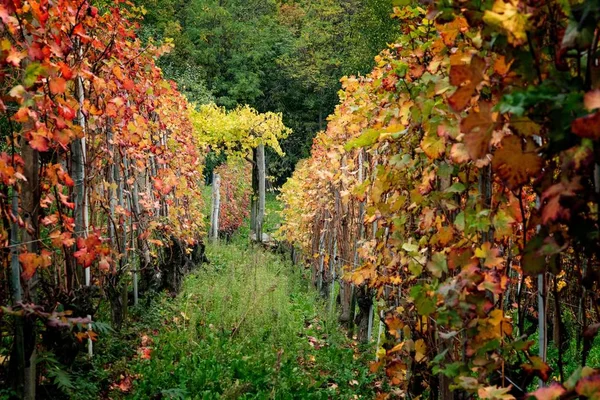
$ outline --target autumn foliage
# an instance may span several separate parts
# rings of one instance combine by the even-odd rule
[[[173,83],[164,79],[154,60],[170,48],[168,44],[142,44],[136,33],[139,12],[131,4],[119,1],[101,11],[87,1],[65,0],[15,1],[0,3],[0,54],[2,95],[0,99],[2,142],[0,146],[0,238],[3,256],[1,304],[9,304],[8,277],[13,276],[11,286],[12,307],[6,312],[19,314],[21,308],[50,327],[56,319],[76,314],[78,326],[73,333],[88,329],[86,324],[94,310],[81,295],[81,286],[97,286],[111,303],[117,326],[121,291],[136,267],[132,260],[140,260],[142,275],[156,265],[162,248],[176,242],[186,249],[197,245],[204,230],[201,214],[202,155],[192,134],[193,128],[187,112],[189,105]],[[83,300],[78,308],[58,315],[52,312]],[[77,339],[94,338],[90,331]],[[20,264],[14,270],[16,256]]]
[[[251,166],[246,161],[235,158],[216,168],[215,173],[221,177],[220,192],[220,197],[219,230],[223,235],[230,236],[234,233],[242,226],[249,215],[250,209],[251,183]]]
[[[458,398],[511,399],[524,397],[537,377],[553,385],[532,392],[536,399],[552,399],[580,395],[595,399],[600,389],[597,371],[585,366],[591,344],[597,332],[599,171],[598,154],[599,99],[597,74],[598,14],[591,1],[572,6],[557,2],[544,3],[497,0],[493,2],[436,2],[427,9],[414,5],[395,9],[394,16],[400,20],[402,36],[376,58],[377,65],[367,77],[345,77],[339,103],[326,129],[315,138],[310,158],[300,163],[292,179],[282,189],[285,222],[279,234],[306,253],[317,285],[333,284],[336,275],[343,274],[342,293],[356,284],[358,299],[375,297],[385,304],[381,316],[387,328],[373,369],[383,368],[394,390],[381,396],[450,398],[452,391]],[[566,336],[564,315],[576,318],[582,343],[578,362],[582,367],[568,380],[561,348]],[[559,358],[550,360],[547,351],[550,339],[558,349]],[[552,320],[554,333],[547,327]]]

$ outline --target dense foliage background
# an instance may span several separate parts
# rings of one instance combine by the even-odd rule
[[[141,36],[159,40],[172,39],[175,50],[158,60],[167,77],[177,81],[182,92],[192,102],[205,103],[213,100],[219,105],[231,108],[246,103],[261,112],[282,112],[285,125],[294,131],[281,145],[286,155],[283,159],[271,151],[268,155],[268,170],[279,186],[290,176],[297,161],[308,156],[313,136],[326,125],[325,119],[333,110],[338,100],[337,93],[341,87],[339,80],[342,76],[368,72],[373,66],[373,57],[388,43],[393,41],[399,31],[398,24],[391,19],[391,0],[324,0],[320,1],[244,0],[140,0],[136,3],[146,9]]]

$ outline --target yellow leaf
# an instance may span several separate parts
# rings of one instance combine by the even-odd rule
[[[427,356],[426,357],[427,347],[423,339],[420,339],[415,342],[415,360],[416,362],[420,362],[426,360]]]
[[[485,22],[504,31],[508,38],[509,43],[515,46],[523,45],[527,41],[526,31],[528,27],[530,14],[527,14],[519,9],[519,0],[509,0],[506,2],[503,0],[496,0],[491,11],[486,10],[483,18]]]

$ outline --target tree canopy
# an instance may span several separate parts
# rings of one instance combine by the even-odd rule
[[[236,0],[223,1],[209,0],[151,0],[138,3],[146,8],[142,37],[158,40],[171,39],[175,50],[161,58],[159,64],[167,76],[177,81],[181,90],[190,101],[201,103],[213,102],[230,110],[246,103],[260,112],[282,112],[284,124],[294,131],[281,145],[287,157],[282,158],[271,155],[269,162],[270,173],[281,183],[290,175],[297,161],[307,156],[313,138],[325,125],[325,117],[332,112],[338,100],[337,93],[341,87],[339,80],[342,76],[368,72],[373,66],[373,57],[396,37],[399,28],[390,17],[392,11],[391,0],[344,1],[336,0],[309,1],[257,0],[246,1]]]

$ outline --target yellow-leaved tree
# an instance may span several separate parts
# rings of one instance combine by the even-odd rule
[[[252,182],[253,194],[251,204],[251,230],[256,241],[263,242],[262,226],[264,220],[265,206],[265,186],[266,174],[264,150],[265,146],[270,146],[279,156],[284,154],[279,144],[279,140],[285,138],[292,132],[284,125],[281,114],[271,112],[261,113],[247,105],[238,107],[232,110],[227,110],[214,104],[208,104],[190,109],[190,117],[194,125],[195,136],[199,143],[207,146],[217,153],[224,152],[227,157],[247,159],[252,165]],[[213,227],[218,226],[218,213],[212,222]],[[219,228],[214,228],[212,232],[217,232]]]

